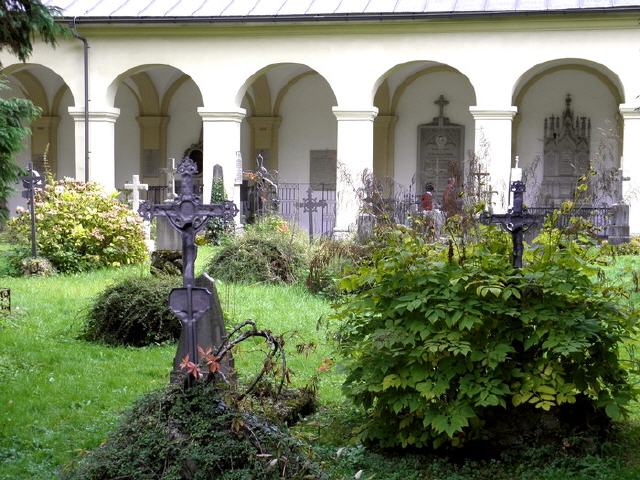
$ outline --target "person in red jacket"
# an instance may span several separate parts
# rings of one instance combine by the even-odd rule
[[[433,211],[433,195],[434,187],[430,182],[425,185],[425,191],[421,197],[421,206],[423,211]]]

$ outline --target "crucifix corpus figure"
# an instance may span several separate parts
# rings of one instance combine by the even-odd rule
[[[483,213],[481,217],[482,223],[499,225],[506,231],[511,233],[513,245],[513,252],[512,261],[513,267],[518,269],[522,267],[524,233],[533,226],[541,224],[544,219],[544,215],[529,214],[526,207],[523,206],[523,196],[526,189],[525,184],[520,181],[514,181],[511,185],[511,191],[513,194],[513,207],[505,214],[492,214],[488,212]]]
[[[182,242],[183,266],[183,287],[172,289],[169,298],[169,306],[181,321],[183,331],[186,335],[188,347],[188,357],[193,363],[198,364],[197,334],[196,323],[210,307],[211,292],[205,288],[195,287],[194,268],[197,251],[195,240],[196,233],[203,229],[210,218],[221,218],[225,222],[231,222],[238,212],[236,205],[230,201],[207,205],[200,202],[200,198],[194,193],[193,176],[198,170],[194,160],[185,157],[178,167],[177,172],[181,177],[180,192],[176,198],[171,202],[155,205],[144,202],[140,205],[139,212],[145,219],[149,220],[153,217],[165,216],[173,227],[181,234]],[[187,386],[192,384],[192,377],[187,375]]]

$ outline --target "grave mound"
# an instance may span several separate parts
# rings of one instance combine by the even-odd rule
[[[243,410],[236,405],[231,391],[210,383],[201,382],[186,391],[174,384],[165,390],[152,393],[139,400],[104,444],[95,449],[62,474],[65,480],[103,480],[127,478],[175,480],[218,479],[222,480],[241,479],[289,479],[293,478],[320,479],[327,478],[316,465],[307,458],[300,442],[289,435],[285,429],[260,416]]]
[[[109,287],[99,294],[93,305],[89,310],[82,338],[112,345],[142,346],[178,340],[180,334],[180,323],[168,306],[167,299],[172,288],[180,287],[180,279],[176,277],[161,276],[159,277],[140,277],[130,278]]]

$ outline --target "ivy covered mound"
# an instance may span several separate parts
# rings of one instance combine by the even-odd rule
[[[168,276],[128,278],[107,288],[99,294],[88,312],[82,338],[111,345],[123,345],[139,347],[177,340],[180,335],[181,328],[179,320],[169,308],[167,300],[172,289],[181,286],[180,278]]]
[[[166,390],[152,393],[141,399],[125,417],[118,428],[105,443],[87,455],[62,476],[67,480],[108,480],[123,479],[148,480],[157,479],[168,480],[321,479],[325,478],[317,466],[306,457],[299,442],[265,419],[238,409],[223,391],[212,383],[201,382],[187,391],[176,385],[169,386]]]
[[[511,269],[511,241],[507,234],[484,228],[476,240],[456,241],[449,247],[430,244],[410,230],[397,229],[386,235],[371,261],[341,283],[348,290],[334,314],[342,321],[337,337],[347,373],[344,392],[365,410],[367,414],[360,437],[387,447],[458,447],[477,441],[488,443],[508,442],[508,436],[544,436],[545,423],[567,426],[559,429],[569,436],[591,423],[606,426],[608,420],[623,417],[637,392],[630,382],[631,362],[625,362],[624,341],[638,336],[638,314],[621,290],[607,283],[595,262],[599,251],[578,235],[568,236],[554,229],[544,230],[535,247],[528,249],[524,269]]]

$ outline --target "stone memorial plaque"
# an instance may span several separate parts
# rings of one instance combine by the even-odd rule
[[[544,120],[544,154],[543,177],[541,188],[541,195],[543,203],[547,206],[558,206],[564,201],[573,199],[578,178],[586,173],[589,167],[590,145],[590,134],[591,124],[588,118],[575,116],[571,106],[572,99],[568,93],[565,100],[565,109],[561,116],[550,116]]]
[[[337,150],[310,150],[310,182],[312,190],[327,190],[327,186],[333,186],[336,184],[337,172]]]
[[[156,149],[143,149],[142,173],[143,177],[159,177],[160,173],[160,151]]]
[[[236,151],[236,157],[235,174],[234,183],[237,185],[241,185],[243,182],[243,162],[242,155],[240,151]]]
[[[464,154],[464,126],[450,123],[449,119],[444,116],[444,106],[449,103],[442,95],[435,103],[440,106],[440,115],[428,124],[418,126],[418,156],[416,181],[417,179],[417,193],[425,190],[425,184],[430,183],[434,185],[434,197],[439,201],[442,197],[447,185],[448,178],[455,177],[462,171]]]

